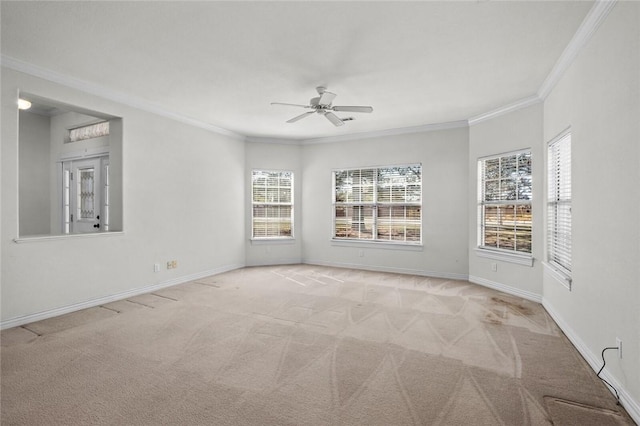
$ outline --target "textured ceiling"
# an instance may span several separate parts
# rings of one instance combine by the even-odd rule
[[[2,35],[2,55],[48,69],[160,107],[170,112],[248,136],[276,138],[307,139],[385,130],[462,120],[536,94],[594,2],[587,1],[521,2],[362,2],[1,2]],[[337,94],[334,105],[372,105],[373,114],[342,113],[337,115],[356,117],[339,128],[317,114],[291,125],[284,122],[306,110],[283,106],[271,106],[272,101],[306,104],[321,84]]]

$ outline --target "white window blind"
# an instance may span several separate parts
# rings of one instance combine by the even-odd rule
[[[293,238],[293,189],[294,185],[293,172],[287,171],[275,171],[253,170],[252,175],[252,237],[256,239],[265,238]]]
[[[521,151],[480,159],[478,163],[478,240],[479,247],[487,249],[523,253],[531,253],[532,245],[532,186],[531,151]]]
[[[341,170],[333,171],[334,191],[334,227],[333,238],[344,240],[386,241],[419,244],[421,240],[421,215],[422,201],[421,164],[415,165],[395,166]]]
[[[548,147],[548,183],[547,222],[548,246],[548,261],[570,277],[571,269],[571,249],[572,245],[571,238],[571,133],[566,133],[551,141]]]

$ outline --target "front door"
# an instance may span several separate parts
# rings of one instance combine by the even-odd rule
[[[88,233],[104,231],[100,213],[103,208],[102,186],[103,172],[102,168],[103,158],[95,158],[67,161],[63,162],[63,179],[62,186],[63,198],[62,202],[63,206],[63,233]]]

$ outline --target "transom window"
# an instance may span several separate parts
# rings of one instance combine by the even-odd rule
[[[528,150],[479,159],[478,164],[478,207],[479,227],[478,238],[480,247],[495,250],[525,253],[531,253],[532,245],[532,185],[531,152]]]
[[[334,189],[333,200],[334,223],[333,238],[343,240],[356,240],[398,242],[413,244],[421,244],[421,215],[422,205],[421,164],[412,165],[376,167],[357,169],[335,170],[333,174],[333,185]]]
[[[66,142],[76,142],[80,141],[109,135],[109,121],[103,121],[96,123],[82,126],[69,129],[67,135]]]
[[[267,238],[293,238],[293,189],[294,185],[293,172],[289,171],[275,171],[253,170],[252,175],[252,238],[256,239]]]

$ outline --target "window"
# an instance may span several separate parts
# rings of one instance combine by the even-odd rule
[[[531,253],[532,245],[532,196],[531,151],[521,151],[482,159],[478,160],[479,205],[478,203],[479,231],[478,239],[480,248],[523,254]]]
[[[293,238],[293,173],[289,171],[275,171],[253,170],[252,175],[252,238],[256,239],[267,238]]]
[[[68,129],[67,142],[75,142],[109,135],[109,122],[107,121],[97,123]]]
[[[334,221],[333,239],[354,240],[397,242],[421,244],[421,210],[422,206],[421,165],[394,166],[360,169],[339,170],[333,171],[334,191],[333,201]]]
[[[548,248],[548,261],[570,278],[571,266],[571,138],[570,132],[565,132],[548,144],[548,185],[547,220]]]

